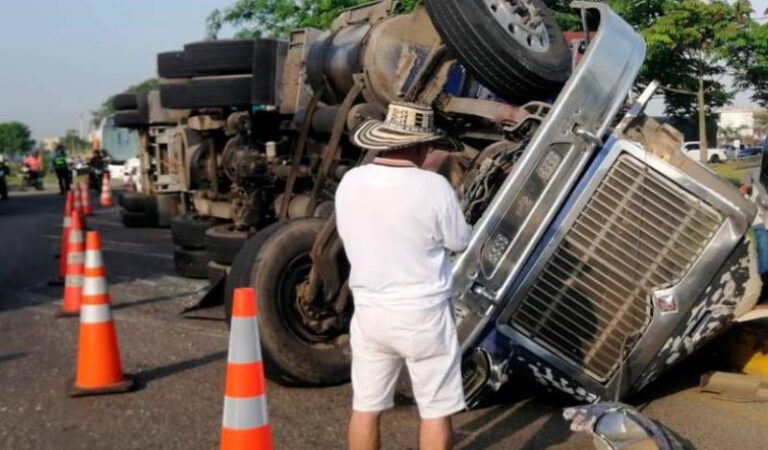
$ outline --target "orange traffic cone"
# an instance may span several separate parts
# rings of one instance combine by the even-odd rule
[[[80,322],[80,328],[76,376],[69,395],[73,397],[127,392],[134,387],[134,382],[123,374],[117,338],[111,311],[101,250],[101,240],[98,232],[87,232],[84,280]]]
[[[81,185],[80,190],[81,188],[81,196],[82,196],[81,200],[83,212],[83,215],[93,215],[93,209],[90,202],[90,193],[87,180],[84,180]]]
[[[84,265],[84,248],[83,225],[79,211],[73,211],[71,218],[71,227],[68,232],[68,244],[66,250],[61,259],[66,261],[66,269],[64,293],[62,307],[57,317],[75,317],[79,315],[82,292]]]
[[[65,281],[67,261],[66,256],[69,237],[69,230],[71,226],[71,218],[73,203],[73,197],[71,191],[69,191],[66,196],[65,207],[62,226],[60,248],[57,256],[59,259],[58,275],[56,279],[49,282],[49,285],[56,286],[63,286]]]
[[[246,449],[273,450],[273,445],[268,417],[266,393],[266,385],[260,345],[255,296],[253,288],[242,288],[235,291],[233,304],[225,392],[222,433],[221,438],[221,450],[239,450]]]
[[[74,198],[73,205],[73,210],[79,212],[82,217],[83,213],[82,196],[81,194],[79,181],[72,184],[72,190]]]
[[[112,207],[113,205],[109,178],[106,172],[103,177],[102,188],[100,203],[102,207]]]

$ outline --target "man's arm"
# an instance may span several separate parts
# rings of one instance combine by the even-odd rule
[[[454,252],[460,252],[466,249],[469,243],[472,232],[472,227],[467,224],[457,197],[455,193],[446,181],[444,199],[443,216],[439,218],[443,240],[443,244],[445,248]]]

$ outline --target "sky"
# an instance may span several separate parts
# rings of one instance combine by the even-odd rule
[[[81,118],[87,124],[90,120],[90,113],[109,97],[140,81],[156,75],[156,53],[179,49],[186,43],[204,38],[206,17],[214,9],[228,6],[236,0],[14,0],[3,2],[0,18],[0,122],[17,120],[30,125],[35,139],[61,136],[69,129],[79,130]],[[754,9],[761,17],[768,6],[768,0],[753,0]],[[736,97],[735,106],[749,106],[748,95],[742,93]],[[226,37],[233,31],[225,29],[219,37]]]
[[[109,97],[156,74],[156,53],[181,49],[185,43],[203,39],[205,35],[205,19],[212,10],[232,4],[233,0],[13,0],[3,2],[0,18],[0,122],[17,120],[30,125],[35,139],[60,136],[68,129],[78,129],[81,115],[87,125],[90,120],[90,113]]]

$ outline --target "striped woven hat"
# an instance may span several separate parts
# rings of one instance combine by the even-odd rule
[[[436,148],[460,151],[463,147],[458,140],[449,137],[442,131],[436,128],[434,124],[434,110],[429,106],[412,103],[394,102],[389,105],[388,115],[385,121],[371,120],[364,123],[352,133],[352,142],[359,147],[370,150],[382,151],[406,148],[426,143],[432,143]]]

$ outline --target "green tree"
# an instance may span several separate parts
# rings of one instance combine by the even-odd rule
[[[236,38],[252,38],[264,36],[279,37],[285,36],[293,29],[309,27],[323,29],[328,28],[341,10],[370,2],[370,0],[236,0],[232,6],[222,9],[216,9],[208,17],[206,23],[208,39],[216,39],[223,25],[227,24],[233,26],[237,29]],[[417,4],[419,0],[401,0],[398,4],[397,10],[401,12],[409,11]]]
[[[753,91],[752,100],[764,107],[768,107],[768,23],[762,24],[751,22],[748,26],[749,32],[746,39],[738,50],[738,57],[735,61],[735,64],[738,68],[737,79],[739,87],[744,89],[751,88]]]
[[[89,142],[81,138],[76,130],[67,130],[64,136],[60,138],[61,144],[65,146],[70,152],[85,152],[89,150],[91,146]]]
[[[113,100],[115,96],[111,96],[96,110],[91,112],[92,119],[91,120],[92,127],[98,127],[101,123],[103,119],[115,112],[113,105]],[[124,91],[126,93],[145,93],[159,88],[159,79],[155,78],[151,78],[141,82],[141,83],[131,86]]]
[[[28,152],[34,147],[35,141],[31,139],[31,133],[29,128],[26,124],[15,121],[14,122],[0,123],[0,153],[11,156]]]
[[[667,1],[663,6],[663,14],[649,22],[648,26],[640,31],[647,43],[648,50],[642,76],[647,79],[659,79],[666,89],[667,114],[698,118],[699,135],[703,150],[701,154],[702,161],[707,162],[707,117],[715,113],[716,109],[730,102],[735,94],[724,85],[723,78],[734,64],[737,54],[734,50],[745,44],[748,33],[744,25],[749,22],[749,3],[739,2],[733,5],[718,0],[707,2],[696,0]]]

